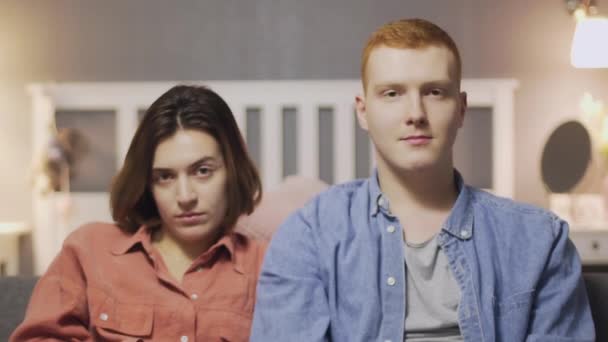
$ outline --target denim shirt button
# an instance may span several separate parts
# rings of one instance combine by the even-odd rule
[[[387,284],[390,286],[394,286],[396,282],[396,280],[393,276],[387,278]]]
[[[460,235],[461,237],[466,239],[467,238],[469,237],[469,232],[466,230],[462,230],[460,233]]]
[[[396,229],[395,230],[395,226],[391,225],[390,224],[387,228],[387,232],[392,233],[394,233]]]

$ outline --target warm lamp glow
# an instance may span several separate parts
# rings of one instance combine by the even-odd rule
[[[594,99],[589,93],[585,93],[580,102],[581,116],[581,120],[587,128],[592,138],[595,142],[595,146],[599,150],[600,154],[606,158],[606,162],[608,163],[608,108],[605,107],[602,101]]]
[[[602,128],[600,134],[599,142],[600,150],[601,153],[608,157],[608,116],[605,116],[602,123]]]
[[[579,68],[608,68],[608,19],[596,17],[590,18],[581,18],[577,23],[572,43],[571,56],[571,62],[574,67]]]

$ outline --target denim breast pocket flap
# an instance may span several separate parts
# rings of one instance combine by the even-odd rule
[[[535,291],[532,289],[515,293],[502,298],[498,298],[494,297],[493,302],[496,313],[500,315],[504,315],[509,313],[513,311],[518,311],[522,309],[529,309],[532,302]]]

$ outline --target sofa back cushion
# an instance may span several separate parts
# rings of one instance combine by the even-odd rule
[[[22,276],[14,277],[0,277],[0,341],[8,341],[9,336],[13,331],[22,321],[33,289],[38,279],[37,277],[26,277]]]

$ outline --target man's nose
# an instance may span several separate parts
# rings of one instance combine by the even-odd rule
[[[408,107],[406,110],[406,124],[411,125],[423,125],[427,123],[427,117],[426,112],[421,94],[411,94],[408,103]]]

